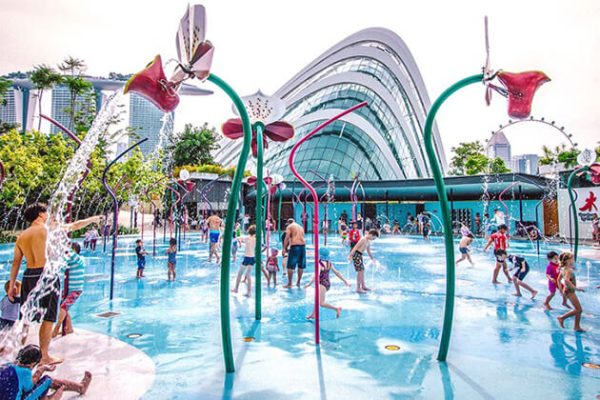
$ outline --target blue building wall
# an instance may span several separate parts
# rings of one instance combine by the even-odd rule
[[[407,212],[415,217],[417,203],[380,203],[375,205],[377,214],[384,223],[387,215],[390,225],[395,221],[399,221],[401,227],[405,225],[407,220]],[[520,213],[518,200],[508,200],[504,202],[508,208],[507,219],[510,223],[510,231],[514,232],[517,228],[517,220],[536,222],[535,211],[538,200],[522,200],[522,219]],[[329,228],[337,230],[337,220],[344,210],[351,219],[352,213],[352,203],[334,203],[328,205],[328,218],[331,222]],[[474,221],[475,215],[478,211],[483,219],[483,203],[479,201],[454,201],[453,205],[454,209],[469,209],[471,213],[471,231],[475,230]],[[432,214],[432,229],[435,233],[440,230],[441,218],[439,202],[424,202],[424,209]],[[505,206],[500,201],[490,201],[488,205],[488,211],[491,216],[497,207],[506,214]],[[294,210],[294,217],[297,222],[302,221],[302,204],[296,203]],[[308,230],[312,231],[311,222],[313,211],[313,206],[310,202],[307,206],[307,220]],[[540,204],[539,209],[538,227],[543,231],[543,208]],[[324,217],[324,206],[320,203],[319,212],[320,222]],[[357,212],[361,212],[360,202],[357,206]]]

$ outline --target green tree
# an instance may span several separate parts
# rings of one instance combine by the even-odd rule
[[[497,174],[506,173],[510,172],[510,169],[506,167],[504,160],[498,157],[493,159],[486,156],[482,154],[473,154],[468,157],[465,163],[465,169],[466,175],[489,174]]]
[[[467,175],[467,168],[466,164],[470,157],[481,155],[485,157],[483,145],[478,140],[473,142],[461,142],[458,146],[451,149],[454,154],[451,160],[449,175]],[[482,161],[477,157],[475,157],[472,162],[476,164],[478,161]]]
[[[542,156],[540,157],[539,164],[542,165],[551,165],[557,163],[564,163],[566,169],[572,168],[577,165],[577,157],[581,151],[575,148],[567,149],[566,145],[561,144],[552,149],[546,146],[542,146]]]
[[[64,110],[69,116],[69,123],[67,127],[71,130],[75,129],[78,131],[88,130],[92,122],[95,115],[95,101],[93,93],[93,85],[81,76],[86,69],[86,63],[82,60],[69,56],[57,67],[64,75],[61,82],[67,87],[70,93],[69,106]]]
[[[181,132],[173,138],[167,150],[172,153],[173,166],[209,164],[213,164],[214,160],[211,154],[211,151],[218,149],[218,134],[214,127],[210,129],[206,123],[200,127],[196,127],[191,124],[186,124],[183,132]]]
[[[42,97],[44,90],[52,88],[54,85],[59,84],[62,80],[62,76],[49,66],[45,65],[40,65],[35,67],[35,69],[31,75],[30,78],[35,87],[38,91],[38,107],[39,114],[42,114]],[[38,130],[42,129],[41,128],[41,117],[38,126]]]
[[[2,78],[0,78],[0,105],[4,106],[7,102],[6,101],[6,96],[8,91],[12,86],[12,82],[6,79]]]

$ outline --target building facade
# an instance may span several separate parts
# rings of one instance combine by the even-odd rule
[[[491,138],[488,143],[488,154],[493,158],[501,158],[504,162],[508,169],[512,166],[511,160],[511,147],[510,143],[502,131],[497,131]]]
[[[535,154],[524,154],[514,156],[512,160],[513,166],[513,171],[517,173],[522,173],[534,175],[538,175],[538,168],[539,156]]]
[[[314,172],[341,180],[350,180],[357,175],[364,180],[380,180],[422,178],[431,176],[425,154],[423,132],[427,112],[431,103],[418,67],[407,46],[394,32],[381,28],[370,28],[352,35],[331,48],[303,69],[274,94],[286,103],[287,111],[282,119],[294,125],[297,134],[291,141],[279,143],[271,142],[265,154],[265,168],[290,179],[291,173],[287,164],[290,150],[297,141],[321,123],[353,105],[366,101],[368,105],[338,120],[306,142],[297,153],[296,168],[310,180],[318,178]],[[216,157],[217,162],[227,165],[234,164],[241,147],[241,141],[223,141]],[[445,171],[446,159],[438,131],[434,125],[434,147]]]

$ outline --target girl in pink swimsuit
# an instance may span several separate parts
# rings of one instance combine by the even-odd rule
[[[320,271],[319,276],[319,297],[320,307],[328,308],[336,311],[336,318],[339,318],[342,308],[338,306],[334,306],[326,302],[326,294],[330,287],[331,286],[329,273],[331,271],[344,282],[346,286],[351,287],[350,283],[342,276],[340,272],[335,269],[330,261],[330,253],[329,249],[325,247],[321,247],[319,250],[319,267]],[[305,289],[311,286],[315,279],[314,275],[310,282],[304,286]],[[315,318],[314,311],[306,319],[311,319]]]

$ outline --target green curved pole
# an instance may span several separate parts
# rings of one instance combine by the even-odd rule
[[[437,358],[438,361],[445,361],[447,356],[452,327],[454,307],[455,285],[455,262],[450,211],[446,190],[440,165],[433,145],[432,130],[434,119],[441,105],[454,93],[462,88],[471,84],[483,82],[483,74],[478,74],[459,81],[447,89],[436,99],[427,115],[424,131],[424,140],[426,152],[435,183],[438,197],[440,204],[443,224],[444,226],[444,238],[446,257],[446,270],[447,274],[446,287],[446,291],[443,326],[440,346]]]
[[[256,262],[255,267],[255,319],[259,321],[262,317],[261,296],[262,298],[261,263],[262,244],[263,218],[262,211],[263,207],[262,200],[262,196],[264,183],[263,176],[263,132],[264,126],[261,122],[254,123],[254,129],[256,133],[257,153],[256,192],[256,207],[255,211],[256,231],[256,235],[255,258]]]
[[[225,226],[223,242],[220,282],[220,310],[222,345],[226,372],[230,373],[235,372],[232,347],[230,321],[229,294],[230,294],[229,285],[231,257],[231,251],[236,209],[240,193],[243,176],[249,152],[252,137],[250,120],[242,100],[228,84],[215,75],[211,73],[207,79],[212,82],[225,92],[233,102],[242,120],[244,136],[243,145],[234,174],[230,195],[228,200],[227,217],[225,221]]]
[[[574,250],[573,254],[576,261],[577,259],[579,238],[579,225],[577,216],[577,212],[575,202],[575,198],[573,192],[572,185],[574,177],[578,173],[587,171],[590,167],[585,166],[583,167],[574,169],[569,176],[567,183],[567,187],[571,205],[572,217],[573,222],[574,226]]]

